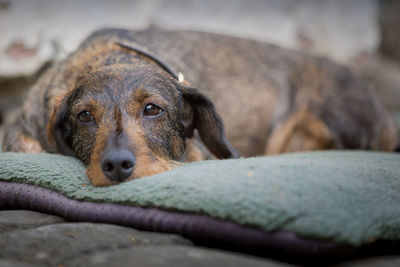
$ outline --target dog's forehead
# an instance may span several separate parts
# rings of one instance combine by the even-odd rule
[[[85,95],[89,94],[93,96],[96,94],[107,94],[113,97],[129,97],[133,93],[152,94],[161,95],[168,98],[177,98],[179,95],[175,81],[169,74],[153,66],[117,65],[112,66],[108,66],[97,69],[86,74],[79,79],[76,86],[77,90],[82,91],[79,93]]]

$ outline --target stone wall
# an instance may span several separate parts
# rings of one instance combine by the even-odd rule
[[[151,24],[170,29],[191,29],[229,34],[271,42],[286,47],[305,50],[331,58],[342,63],[347,63],[362,54],[374,52],[379,45],[378,6],[375,0],[267,0],[255,0],[251,1],[241,0],[138,0],[134,1],[122,0],[111,1],[103,0],[68,1],[58,0],[0,0],[0,77],[22,76],[34,73],[47,61],[62,57],[76,48],[83,38],[95,29],[112,26],[136,29],[145,27]]]

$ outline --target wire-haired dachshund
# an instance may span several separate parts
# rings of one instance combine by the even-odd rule
[[[377,99],[366,86],[347,69],[320,58],[313,57],[260,42],[208,33],[167,31],[153,28],[141,31],[131,31],[119,29],[106,29],[95,32],[70,56],[50,68],[33,87],[19,115],[13,124],[7,126],[3,147],[4,151],[37,152],[45,151],[77,157],[87,165],[87,175],[95,186],[104,186],[166,171],[181,163],[216,157],[222,159],[239,157],[237,150],[244,156],[251,156],[296,151],[330,149],[367,149],[393,151],[398,142],[396,128],[392,120]]]

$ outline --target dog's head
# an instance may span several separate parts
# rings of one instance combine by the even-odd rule
[[[141,65],[137,66],[121,64],[103,67],[81,76],[73,89],[60,100],[48,125],[48,138],[60,153],[74,156],[82,160],[87,166],[87,175],[94,185],[100,186],[112,184],[162,172],[170,169],[178,163],[188,161],[187,139],[192,137],[194,129],[197,129],[204,144],[217,158],[230,158],[239,156],[226,139],[221,119],[210,100],[195,89],[184,86],[164,72],[154,67]]]

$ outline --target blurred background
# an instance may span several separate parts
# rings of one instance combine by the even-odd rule
[[[356,72],[373,88],[386,106],[395,116],[400,124],[400,1],[396,0],[216,0],[87,0],[83,1],[71,0],[0,0],[0,124],[7,120],[15,108],[20,104],[27,89],[52,62],[63,58],[77,47],[82,40],[92,31],[104,27],[121,27],[133,29],[140,29],[153,25],[167,29],[199,30],[226,34],[254,39],[272,43],[285,47],[328,58],[340,64],[348,66]]]

